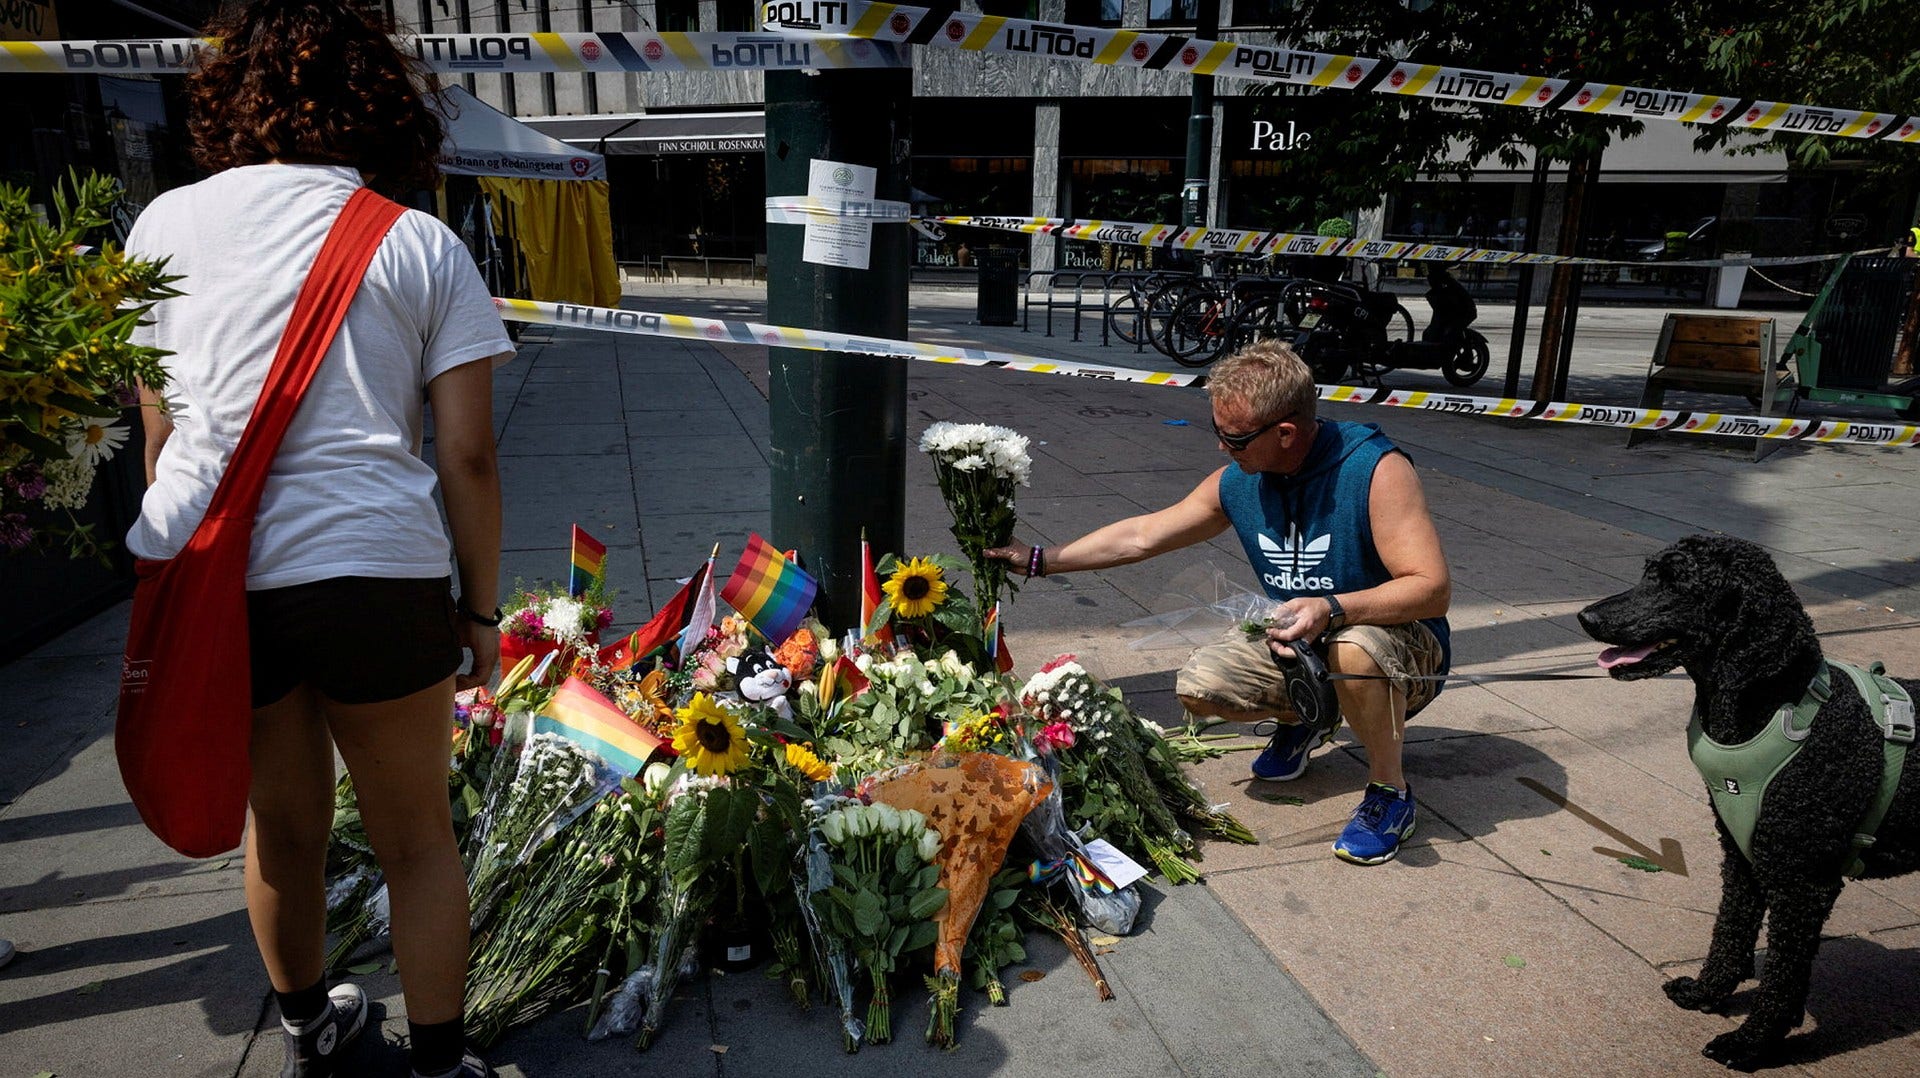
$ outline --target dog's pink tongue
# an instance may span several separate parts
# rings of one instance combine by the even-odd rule
[[[1598,658],[1599,665],[1607,669],[1644,660],[1659,646],[1655,643],[1631,649],[1613,646],[1604,649]]]

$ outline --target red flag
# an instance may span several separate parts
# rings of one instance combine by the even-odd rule
[[[864,639],[887,645],[893,643],[893,635],[890,626],[884,626],[870,637],[866,636],[866,627],[871,624],[876,612],[884,600],[882,589],[875,573],[869,545],[863,531],[861,542],[862,574],[862,588],[860,632]]]
[[[697,594],[708,573],[708,565],[703,565],[681,590],[659,609],[651,619],[629,636],[601,650],[598,656],[614,670],[624,670],[662,645],[672,641],[683,631],[693,611]]]
[[[870,682],[854,661],[846,655],[842,655],[836,665],[838,683],[845,688],[845,694],[850,698],[857,697],[870,687]]]
[[[996,635],[995,660],[996,667],[998,672],[1004,674],[1012,672],[1014,664],[1005,640],[1004,629],[1000,624],[996,623],[994,630]]]

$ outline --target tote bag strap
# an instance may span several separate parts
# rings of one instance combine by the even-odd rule
[[[238,517],[250,520],[255,515],[273,459],[320,364],[334,340],[370,262],[391,227],[405,208],[363,187],[353,193],[333,225],[299,293],[259,399],[213,495],[206,516],[207,520]],[[189,547],[216,529],[198,528]]]

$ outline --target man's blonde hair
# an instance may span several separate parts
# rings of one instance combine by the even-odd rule
[[[1270,422],[1291,413],[1304,425],[1314,419],[1317,396],[1310,368],[1283,342],[1268,340],[1251,344],[1219,363],[1210,374],[1206,389],[1214,400],[1238,403],[1247,407],[1263,422]]]

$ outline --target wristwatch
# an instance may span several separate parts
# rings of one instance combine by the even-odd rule
[[[1329,594],[1323,597],[1329,606],[1329,615],[1327,627],[1328,632],[1335,631],[1345,626],[1347,618],[1344,608],[1337,596]]]

